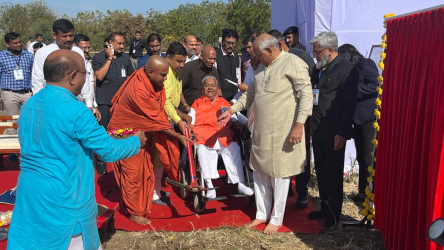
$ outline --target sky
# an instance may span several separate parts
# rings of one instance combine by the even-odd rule
[[[140,1],[132,0],[92,0],[77,0],[73,1],[61,0],[45,0],[49,7],[55,11],[57,15],[66,14],[74,18],[78,12],[92,11],[99,10],[106,13],[106,10],[119,10],[126,9],[135,14],[139,13],[144,14],[152,8],[156,10],[165,11],[177,8],[180,4],[193,3],[200,3],[204,0],[138,0]],[[8,0],[4,1],[2,0],[1,3],[9,2],[15,4],[25,4],[36,1],[34,0]],[[227,2],[229,0],[222,0],[223,2]],[[216,0],[209,0],[212,2]]]

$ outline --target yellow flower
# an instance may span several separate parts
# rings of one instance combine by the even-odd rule
[[[365,202],[367,202],[368,204],[369,200],[368,198],[367,198],[365,198]]]
[[[384,65],[383,61],[380,61],[378,65],[381,69],[383,72],[384,70]]]
[[[383,41],[387,40],[387,36],[386,33],[384,33],[381,38]]]
[[[379,82],[382,82],[383,81],[383,77],[381,76],[379,76],[378,79]],[[386,54],[385,53],[381,53],[381,58],[382,56],[382,54]]]
[[[382,88],[378,86],[376,89],[380,96],[381,94],[382,96]]]
[[[368,168],[368,172],[371,173],[373,170],[372,166],[369,166]]]
[[[374,128],[380,127],[379,126],[378,122],[374,122],[373,125]]]
[[[372,177],[368,177],[367,180],[368,182],[372,182],[373,181]],[[369,197],[370,197],[370,196],[369,195]]]
[[[371,152],[371,155],[374,156],[374,152]]]
[[[119,129],[116,131],[116,135],[118,135],[122,133],[123,131],[124,133],[124,129]]]
[[[385,59],[386,57],[386,53],[382,52],[381,53],[380,55],[382,59]]]
[[[375,170],[372,171],[372,176],[375,176]]]
[[[376,157],[374,157],[374,162],[376,162]]]
[[[384,42],[381,43],[381,48],[385,49],[387,46],[388,45]]]
[[[375,102],[375,103],[377,106],[381,106],[381,99],[379,98],[377,98]]]
[[[366,216],[368,215],[368,212],[364,210],[362,210],[361,213],[361,215]]]
[[[368,215],[367,218],[367,220],[370,220],[368,221],[372,220],[373,216],[372,215]]]

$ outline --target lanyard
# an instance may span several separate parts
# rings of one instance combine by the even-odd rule
[[[136,47],[140,41],[139,39],[136,44],[136,41],[134,41],[134,49],[136,49]]]
[[[17,67],[15,68],[20,68],[19,64],[20,66],[20,63],[21,57],[23,53],[23,52],[18,56],[18,60],[15,59],[15,56],[13,55],[15,61],[16,61]]]

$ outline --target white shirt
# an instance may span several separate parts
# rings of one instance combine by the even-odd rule
[[[85,60],[86,74],[85,82],[84,86],[81,91],[81,92],[78,97],[78,100],[84,103],[89,108],[95,107],[94,104],[95,95],[94,90],[94,72],[92,68],[92,64],[90,60]]]
[[[245,76],[244,82],[246,83],[249,88],[254,81],[254,70],[251,65],[250,65],[247,70],[247,72]],[[241,97],[244,92],[240,91],[234,96],[232,102],[233,100],[233,104],[234,103]]]
[[[194,55],[190,58],[187,56],[185,63],[187,63],[191,61],[193,61],[199,59],[199,56],[198,55]]]
[[[31,42],[28,46],[27,49],[30,53],[34,55],[33,45],[37,43],[37,41],[33,41],[35,42]],[[42,44],[43,44],[43,47],[47,46],[43,43]]]
[[[55,42],[38,50],[35,56],[33,65],[31,82],[32,84],[32,91],[34,95],[44,87],[46,83],[43,72],[43,66],[45,61],[49,54],[55,51],[60,49]],[[84,85],[80,95],[86,100],[85,104],[89,107],[92,107],[92,100],[90,96],[91,95],[90,88],[90,83]],[[83,51],[80,48],[73,46],[70,51],[74,51],[80,54],[84,61],[85,60]],[[86,69],[86,62],[85,67]]]

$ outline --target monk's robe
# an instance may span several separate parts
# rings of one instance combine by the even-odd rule
[[[120,189],[122,198],[121,203],[127,210],[130,214],[147,217],[151,208],[154,186],[153,157],[158,155],[169,177],[177,181],[178,173],[179,150],[177,138],[171,137],[160,131],[171,129],[164,107],[166,98],[164,87],[153,86],[144,72],[144,68],[141,68],[131,75],[120,88],[112,100],[113,106],[111,109],[112,117],[107,130],[129,128],[144,131],[147,138],[146,146],[140,150],[140,153],[125,160],[119,161],[112,164],[114,169],[115,177]]]

